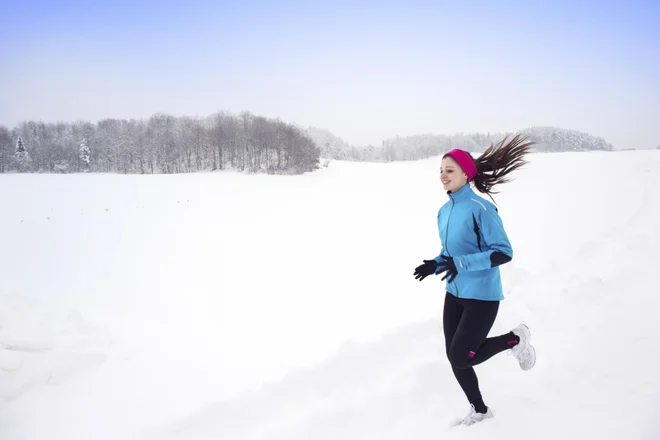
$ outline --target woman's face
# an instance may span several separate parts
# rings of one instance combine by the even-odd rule
[[[440,173],[440,179],[443,185],[444,191],[456,192],[466,184],[468,180],[466,175],[454,159],[449,156],[443,158]]]

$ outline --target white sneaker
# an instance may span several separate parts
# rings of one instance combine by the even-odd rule
[[[524,324],[521,324],[512,330],[513,333],[520,338],[519,343],[512,348],[511,351],[518,361],[521,369],[526,371],[531,369],[535,365],[536,357],[535,348],[530,344],[531,337],[531,333],[528,327]]]
[[[482,421],[486,419],[494,417],[494,415],[490,408],[487,409],[487,413],[483,414],[484,413],[477,413],[473,405],[470,405],[471,407],[470,411],[464,419],[456,421],[455,425],[464,425],[469,426]]]

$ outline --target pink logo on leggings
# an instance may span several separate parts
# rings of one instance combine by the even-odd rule
[[[474,351],[470,351],[469,353],[469,357],[472,358],[474,358],[476,353]]]

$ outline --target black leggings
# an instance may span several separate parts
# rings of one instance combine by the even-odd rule
[[[450,293],[446,293],[443,316],[443,327],[446,344],[446,352],[455,376],[469,401],[475,408],[477,412],[484,413],[488,410],[480,393],[477,375],[472,367],[487,360],[496,354],[511,348],[518,343],[519,339],[512,332],[496,337],[486,338],[496,318],[499,307],[499,301],[488,301],[458,298]]]

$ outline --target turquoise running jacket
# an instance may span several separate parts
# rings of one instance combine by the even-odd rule
[[[443,262],[442,255],[453,257],[458,274],[451,283],[447,282],[446,291],[460,298],[496,301],[504,299],[499,266],[513,259],[513,251],[501,219],[494,204],[475,194],[470,185],[466,185],[455,193],[448,193],[450,200],[440,208],[437,218],[438,229],[443,251],[434,259],[438,262]]]

